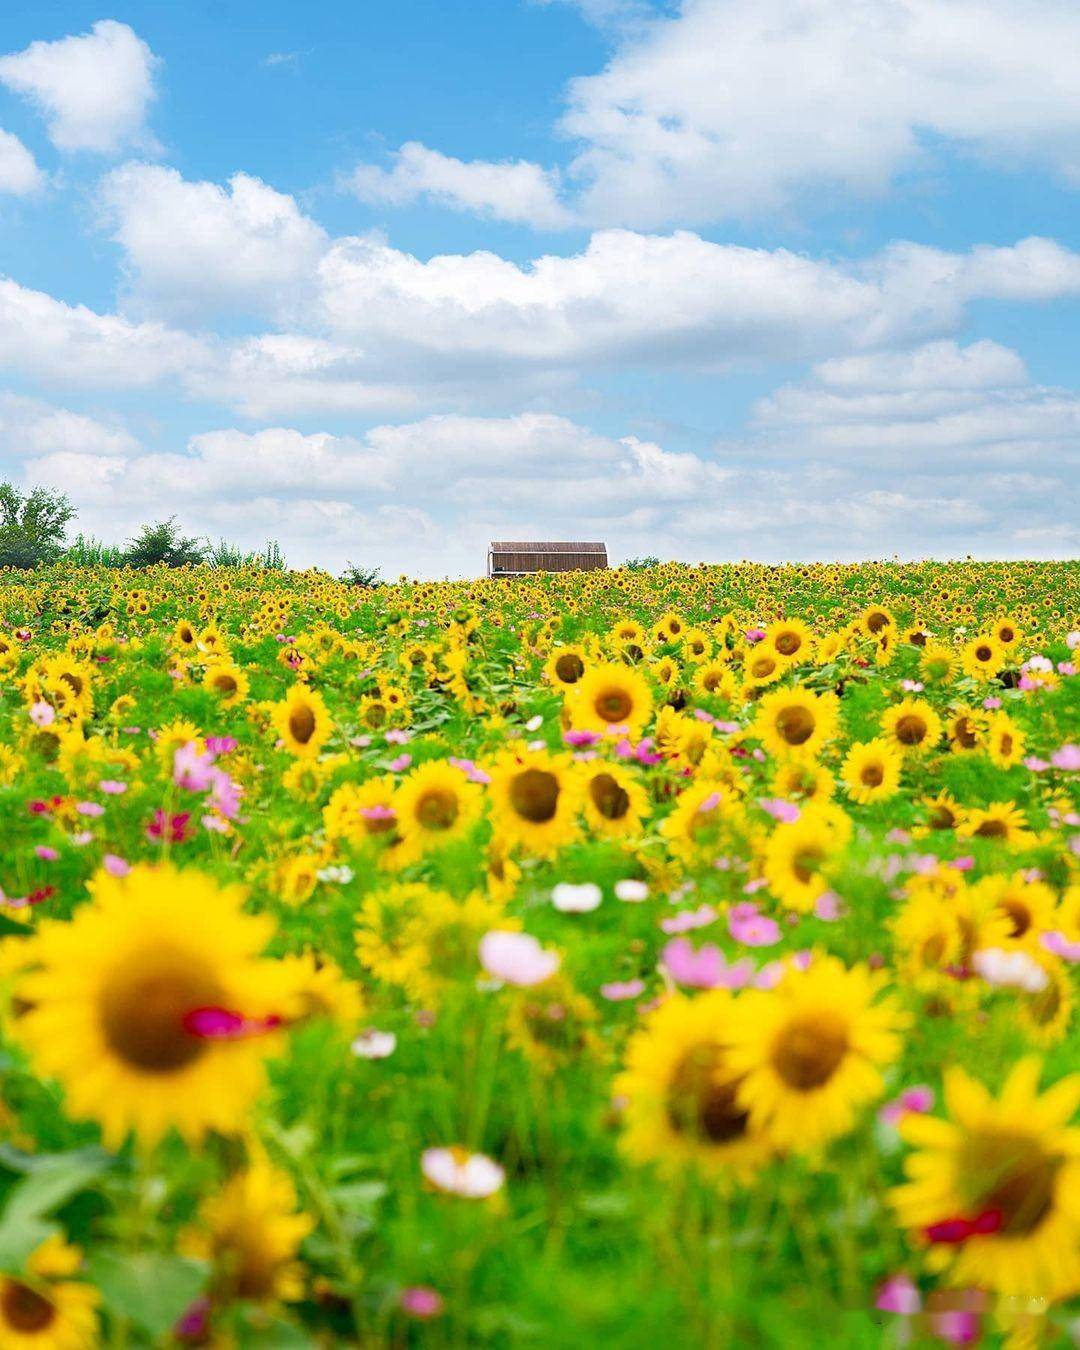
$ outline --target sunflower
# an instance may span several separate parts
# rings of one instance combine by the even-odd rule
[[[859,630],[868,637],[879,638],[886,630],[896,630],[896,621],[891,611],[882,606],[870,606],[861,614],[856,622]]]
[[[274,706],[272,717],[273,724],[289,753],[298,757],[316,756],[332,731],[330,716],[320,695],[304,685],[298,684],[293,686],[284,700]]]
[[[567,707],[572,724],[576,729],[615,733],[635,737],[641,733],[653,714],[653,698],[648,682],[638,670],[618,663],[600,663],[591,667],[567,696]]]
[[[672,855],[688,863],[713,858],[719,854],[732,829],[743,821],[743,812],[728,784],[706,777],[681,792],[674,808],[661,824],[660,833],[666,839]]]
[[[82,1265],[82,1251],[67,1244],[58,1236],[51,1236],[35,1249],[26,1260],[25,1272],[0,1274],[0,1344],[7,1350],[88,1350],[99,1343],[96,1308],[100,1301],[99,1293],[92,1285],[72,1279]]]
[[[827,695],[819,695],[802,688],[784,688],[765,694],[759,701],[752,732],[775,757],[787,756],[814,757],[835,734],[838,720],[836,699]]]
[[[991,626],[990,633],[1001,648],[1007,651],[1016,648],[1024,636],[1023,630],[1017,621],[1010,615],[1005,615],[995,620]]]
[[[951,748],[955,754],[974,751],[982,745],[984,734],[981,715],[975,709],[962,705],[953,708],[948,721],[948,732]]]
[[[585,817],[594,835],[609,837],[623,837],[640,833],[643,819],[648,814],[648,795],[645,788],[628,769],[620,765],[595,761],[586,765],[582,775]]]
[[[773,831],[764,848],[762,863],[763,874],[777,900],[788,908],[803,913],[810,912],[819,898],[829,887],[824,873],[838,846],[837,832],[823,813],[825,807],[819,806],[804,810],[797,820],[779,824]]]
[[[521,921],[506,917],[501,901],[477,892],[461,901],[423,883],[394,884],[367,896],[359,910],[355,947],[361,964],[380,980],[403,989],[417,1003],[431,1003],[459,977],[462,970],[475,964],[479,938],[492,929],[517,930]]]
[[[544,666],[544,673],[549,682],[556,688],[568,688],[577,684],[585,675],[589,658],[584,648],[574,645],[555,647]]]
[[[567,757],[538,750],[508,748],[491,767],[489,792],[494,830],[508,848],[519,845],[532,854],[543,857],[553,856],[578,835],[577,814],[581,798],[580,781]]]
[[[676,993],[651,1012],[628,1045],[625,1068],[615,1081],[614,1092],[624,1099],[622,1149],[635,1163],[655,1163],[666,1173],[688,1166],[747,1177],[770,1157],[771,1150],[762,1133],[752,1128],[748,1111],[736,1101],[739,1078],[727,1064],[726,1039],[735,1001],[728,991],[715,990],[692,999]]]
[[[220,661],[207,666],[202,680],[203,686],[215,694],[224,706],[228,707],[241,703],[246,697],[251,683],[247,676],[234,662]]]
[[[771,791],[782,799],[808,803],[829,801],[835,789],[835,780],[829,769],[815,761],[799,759],[789,759],[779,763],[771,779]]]
[[[942,732],[942,721],[929,703],[922,699],[906,698],[898,704],[886,710],[882,717],[882,733],[904,752],[922,753],[933,749],[940,740]]]
[[[279,1040],[271,1031],[288,1015],[288,984],[277,963],[259,958],[274,928],[270,918],[243,914],[244,890],[220,885],[206,874],[165,865],[138,864],[122,879],[100,872],[91,883],[92,902],[78,910],[73,920],[42,922],[33,941],[34,968],[17,984],[17,997],[30,1008],[16,1027],[39,1073],[61,1080],[72,1115],[99,1121],[108,1146],[117,1148],[131,1129],[149,1146],[173,1126],[190,1142],[212,1129],[227,1133],[241,1127],[263,1083],[263,1061]],[[222,1024],[236,1033],[217,1034]]]
[[[946,1273],[952,1286],[978,1285],[1003,1295],[1058,1300],[1080,1291],[1080,1130],[1068,1125],[1080,1101],[1080,1076],[1070,1075],[1039,1096],[1040,1061],[1029,1057],[1014,1065],[998,1098],[956,1066],[944,1071],[944,1096],[948,1120],[909,1112],[900,1123],[901,1135],[918,1150],[905,1161],[907,1182],[893,1190],[892,1201],[900,1222],[928,1247],[927,1264],[933,1270]]]
[[[862,966],[846,968],[837,958],[818,954],[806,971],[790,969],[775,990],[752,990],[736,1000],[730,1024],[728,1063],[740,1078],[736,1100],[749,1113],[751,1126],[764,1132],[777,1148],[810,1151],[851,1130],[859,1110],[880,1096],[884,1086],[880,1069],[897,1058],[908,1018],[888,996],[879,997],[884,977]]]
[[[507,1042],[521,1051],[528,1061],[542,1073],[549,1074],[566,1065],[599,1058],[604,1045],[593,1029],[598,1014],[590,1000],[574,989],[563,974],[557,973],[539,984],[510,991],[507,1024]]]
[[[984,739],[987,753],[992,761],[998,768],[1007,769],[1020,762],[1024,755],[1026,744],[1024,734],[1007,713],[999,711],[990,718],[986,726]]]
[[[1039,935],[1055,928],[1056,910],[1056,896],[1045,882],[1030,879],[1021,871],[1010,877],[995,875],[986,877],[972,888],[976,896],[1008,922],[1003,944],[1037,948]]]
[[[935,797],[924,799],[923,804],[928,812],[925,825],[918,828],[917,832],[921,834],[932,832],[956,830],[966,818],[966,811],[948,792],[940,792]]]
[[[400,843],[401,836],[398,830],[396,801],[397,781],[389,774],[359,784],[345,783],[335,789],[323,810],[323,824],[328,840],[334,841],[344,839],[354,845],[375,844],[392,847]]]
[[[1010,801],[990,802],[985,808],[971,807],[967,809],[964,821],[957,829],[961,836],[995,840],[1017,848],[1029,846],[1034,838],[1028,827],[1027,820],[1022,810]]]
[[[208,1197],[199,1208],[198,1221],[180,1234],[180,1249],[185,1255],[210,1263],[210,1298],[216,1303],[246,1302],[251,1303],[295,1302],[303,1296],[303,1267],[297,1256],[300,1242],[314,1229],[314,1220],[297,1209],[296,1193],[291,1179],[261,1157],[230,1179],[221,1191]]]
[[[397,827],[403,841],[399,861],[415,860],[431,849],[442,846],[465,835],[479,816],[481,808],[481,788],[469,781],[461,770],[443,761],[430,761],[415,768],[399,786],[394,797]]]
[[[779,679],[785,673],[786,665],[771,648],[762,649],[761,644],[757,644],[746,651],[743,658],[743,678],[749,687],[760,687],[765,686]]]
[[[978,680],[989,681],[997,675],[1005,664],[1005,652],[994,637],[989,635],[980,635],[965,643],[961,653],[961,663],[965,673]]]
[[[840,772],[840,776],[850,797],[859,804],[866,805],[890,798],[899,790],[902,756],[893,743],[883,738],[877,738],[871,741],[854,744],[848,752]]]
[[[734,674],[723,660],[713,659],[704,662],[698,666],[694,673],[692,687],[698,693],[731,701],[736,698],[738,691],[738,682]]]
[[[811,661],[814,654],[814,643],[812,631],[806,623],[798,619],[783,619],[773,624],[766,630],[765,637],[760,645],[775,652],[782,661],[790,665]]]
[[[941,685],[948,684],[956,674],[958,663],[955,653],[951,648],[939,642],[929,642],[922,650],[919,663],[920,675],[924,681]]]
[[[1036,957],[1047,974],[1047,983],[1043,989],[1023,995],[1018,1016],[1021,1024],[1031,1039],[1041,1045],[1055,1044],[1064,1039],[1071,1023],[1075,1005],[1075,996],[1072,979],[1061,963],[1052,959],[1045,952]]]

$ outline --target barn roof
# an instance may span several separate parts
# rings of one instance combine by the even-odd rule
[[[565,541],[549,542],[527,541],[517,542],[493,541],[490,547],[493,552],[542,553],[595,553],[606,554],[606,545],[602,542],[569,542]]]

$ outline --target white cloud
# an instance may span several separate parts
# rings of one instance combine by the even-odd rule
[[[134,455],[140,448],[139,441],[116,420],[105,421],[18,395],[7,393],[0,395],[0,453],[13,461],[55,454],[69,454],[114,457]]]
[[[127,144],[145,143],[144,118],[154,94],[153,78],[158,61],[146,43],[127,25],[113,20],[101,20],[87,34],[66,37],[54,42],[36,41],[21,52],[0,57],[0,82],[32,101],[45,116],[49,137],[60,150],[114,153]]]
[[[18,196],[31,195],[43,186],[45,178],[31,153],[18,138],[0,128],[0,192]]]
[[[276,191],[258,179],[238,172],[229,181],[228,190],[209,182],[188,182],[174,169],[142,163],[129,163],[110,172],[99,189],[102,211],[126,257],[139,307],[171,316],[250,312],[264,315],[302,309],[318,258],[329,243],[323,229],[300,211],[293,197]]]
[[[582,145],[569,171],[584,183],[578,212],[594,222],[653,226],[668,221],[700,223],[774,209],[797,197],[834,188],[872,193],[885,189],[897,173],[932,158],[928,138],[999,164],[1047,167],[1071,181],[1080,180],[1080,104],[1075,97],[1075,52],[1080,41],[1080,10],[1067,0],[1046,0],[1035,7],[1019,0],[764,0],[742,5],[725,0],[683,0],[679,13],[630,30],[603,72],[573,80],[561,130]]]
[[[390,170],[369,164],[359,165],[343,180],[348,189],[365,202],[398,206],[411,204],[422,197],[449,208],[503,221],[530,224],[538,228],[557,229],[569,226],[574,218],[559,199],[559,174],[524,160],[495,162],[479,160],[465,161],[442,154],[417,142],[407,142],[395,153]]]
[[[176,332],[157,322],[133,323],[115,314],[99,314],[83,305],[71,306],[40,291],[25,288],[10,279],[0,278],[0,367],[50,385],[116,388],[145,386],[196,368],[208,360],[207,346],[196,338]]]

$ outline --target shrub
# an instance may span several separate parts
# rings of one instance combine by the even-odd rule
[[[28,569],[54,561],[62,554],[66,528],[75,513],[66,495],[39,486],[24,494],[7,481],[0,484],[0,567]]]
[[[163,564],[171,568],[198,564],[206,561],[208,550],[206,542],[197,538],[187,538],[181,534],[175,522],[175,516],[168,519],[144,526],[141,532],[128,546],[123,555],[124,561],[128,566],[142,568]]]

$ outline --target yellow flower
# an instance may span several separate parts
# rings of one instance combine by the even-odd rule
[[[869,606],[859,617],[857,621],[858,628],[868,637],[878,638],[888,630],[896,630],[896,621],[891,611],[882,606]]]
[[[620,663],[599,663],[591,666],[567,695],[566,705],[572,724],[576,729],[619,734],[635,737],[639,735],[652,717],[653,709],[652,693],[645,677],[637,670]]]
[[[762,1130],[777,1148],[810,1152],[852,1129],[859,1111],[882,1095],[881,1068],[897,1058],[907,1018],[888,996],[879,998],[884,978],[859,965],[848,969],[835,957],[816,954],[806,971],[789,969],[778,986],[770,991],[751,990],[737,999],[729,1024],[728,1061],[733,1072],[740,1076],[737,1099],[749,1114],[752,1127]]]
[[[883,738],[877,738],[868,742],[858,743],[852,746],[841,769],[840,776],[851,799],[864,805],[891,798],[899,789],[902,757],[894,744]]]
[[[835,735],[838,719],[836,700],[829,696],[820,696],[808,690],[799,688],[784,688],[765,694],[759,701],[752,732],[774,756],[790,756],[813,757]]]
[[[900,1222],[928,1247],[927,1264],[933,1271],[946,1272],[952,1286],[978,1285],[1004,1295],[1058,1300],[1080,1291],[1080,1130],[1068,1125],[1080,1101],[1080,1077],[1074,1075],[1060,1081],[1040,1096],[1038,1092],[1039,1060],[1025,1058],[1012,1069],[998,1098],[956,1066],[945,1070],[946,1120],[909,1113],[900,1124],[903,1138],[918,1149],[906,1160],[907,1183],[894,1189],[892,1200]],[[935,1241],[941,1224],[969,1223],[975,1229],[961,1241]]]
[[[1026,742],[1023,733],[1007,713],[999,711],[990,718],[985,729],[985,740],[986,750],[993,763],[999,768],[1007,769],[1020,762],[1024,755]]]
[[[0,1344],[7,1350],[90,1350],[99,1343],[96,1309],[100,1301],[98,1291],[91,1285],[71,1279],[81,1268],[82,1255],[79,1249],[68,1245],[58,1236],[50,1236],[27,1258],[25,1274],[0,1273]]]
[[[397,789],[394,799],[398,830],[402,837],[400,861],[411,861],[433,848],[442,846],[466,834],[478,817],[481,809],[481,794],[479,786],[469,781],[461,770],[444,761],[430,761],[415,768]]]
[[[674,808],[661,824],[660,831],[673,855],[689,863],[705,858],[713,859],[722,849],[722,844],[732,829],[743,822],[743,811],[727,783],[707,778],[683,790],[680,794]]]
[[[648,795],[644,786],[628,768],[618,764],[596,761],[585,766],[583,770],[585,817],[593,834],[606,837],[624,837],[641,833],[643,819],[648,813]]]
[[[962,650],[961,663],[966,674],[981,681],[987,681],[996,676],[1005,664],[1005,652],[994,637],[989,635],[980,635],[967,642]]]
[[[354,845],[370,844],[394,845],[399,841],[395,796],[398,784],[391,774],[368,780],[362,784],[346,783],[335,789],[323,811],[323,825],[328,839],[332,841],[344,839]]]
[[[933,749],[940,740],[942,732],[941,720],[929,703],[922,699],[906,698],[898,704],[886,710],[882,718],[882,733],[904,752],[923,753]]]
[[[39,1073],[59,1079],[73,1116],[98,1120],[108,1146],[117,1148],[131,1129],[147,1144],[153,1144],[173,1125],[190,1142],[212,1129],[227,1132],[241,1128],[263,1084],[263,1060],[279,1043],[272,1026],[289,1013],[287,984],[277,963],[259,958],[274,928],[268,917],[243,914],[244,890],[220,885],[202,872],[139,863],[122,879],[99,873],[92,882],[92,901],[78,910],[72,920],[43,922],[32,940],[36,967],[20,979],[15,993],[30,1009],[15,1026]],[[253,1034],[220,1036],[204,1033],[192,1019],[209,1014],[216,1020],[244,1020]]]
[[[777,824],[763,849],[762,870],[772,893],[787,908],[801,912],[810,912],[819,898],[829,888],[825,873],[831,859],[845,840],[850,828],[845,817],[831,803],[806,807],[796,821]]]
[[[560,972],[536,986],[512,990],[509,995],[510,1007],[507,1022],[507,1042],[519,1049],[541,1072],[549,1074],[567,1064],[599,1056],[603,1044],[592,1029],[598,1015],[591,1002],[572,987]]]
[[[250,685],[247,675],[234,663],[227,661],[217,661],[207,667],[203,677],[202,685],[216,695],[224,706],[232,706],[241,702],[246,698]]]
[[[1008,922],[1004,943],[1036,948],[1039,935],[1055,928],[1056,898],[1053,891],[1042,881],[1026,879],[1023,872],[1017,872],[1011,877],[997,875],[984,878],[971,889],[989,909],[995,910]]]
[[[506,749],[491,767],[490,800],[494,830],[507,847],[521,846],[532,854],[543,857],[552,856],[578,835],[577,814],[581,800],[580,776],[574,773],[567,757],[538,750]]]
[[[1026,818],[1022,810],[1009,801],[990,802],[985,808],[971,807],[967,809],[964,820],[958,828],[958,833],[963,836],[997,840],[1013,847],[1026,847],[1035,839],[1028,828]]]
[[[814,654],[814,641],[812,631],[806,623],[798,619],[783,619],[771,625],[766,631],[765,637],[759,645],[775,652],[782,661],[790,665],[812,661]]]
[[[588,663],[588,656],[584,648],[574,645],[555,647],[544,666],[544,675],[555,688],[566,689],[574,686],[584,677]]]
[[[277,1303],[298,1301],[303,1295],[303,1267],[298,1258],[299,1244],[315,1226],[310,1216],[297,1211],[296,1191],[289,1177],[260,1156],[247,1169],[232,1177],[219,1193],[210,1195],[200,1206],[197,1223],[182,1231],[180,1245],[184,1254],[211,1264],[210,1290],[215,1302]]]
[[[296,684],[290,691],[284,700],[275,706],[272,717],[273,724],[290,754],[299,757],[316,756],[332,731],[330,716],[320,695],[304,685]]]
[[[628,1044],[625,1068],[613,1083],[615,1093],[624,1098],[622,1149],[635,1163],[654,1163],[667,1174],[687,1166],[698,1167],[711,1174],[728,1173],[745,1179],[768,1159],[772,1150],[761,1132],[752,1128],[748,1111],[737,1099],[740,1076],[731,1070],[727,1054],[727,1036],[735,1001],[728,991],[715,990],[691,999],[677,993],[652,1011]]]

